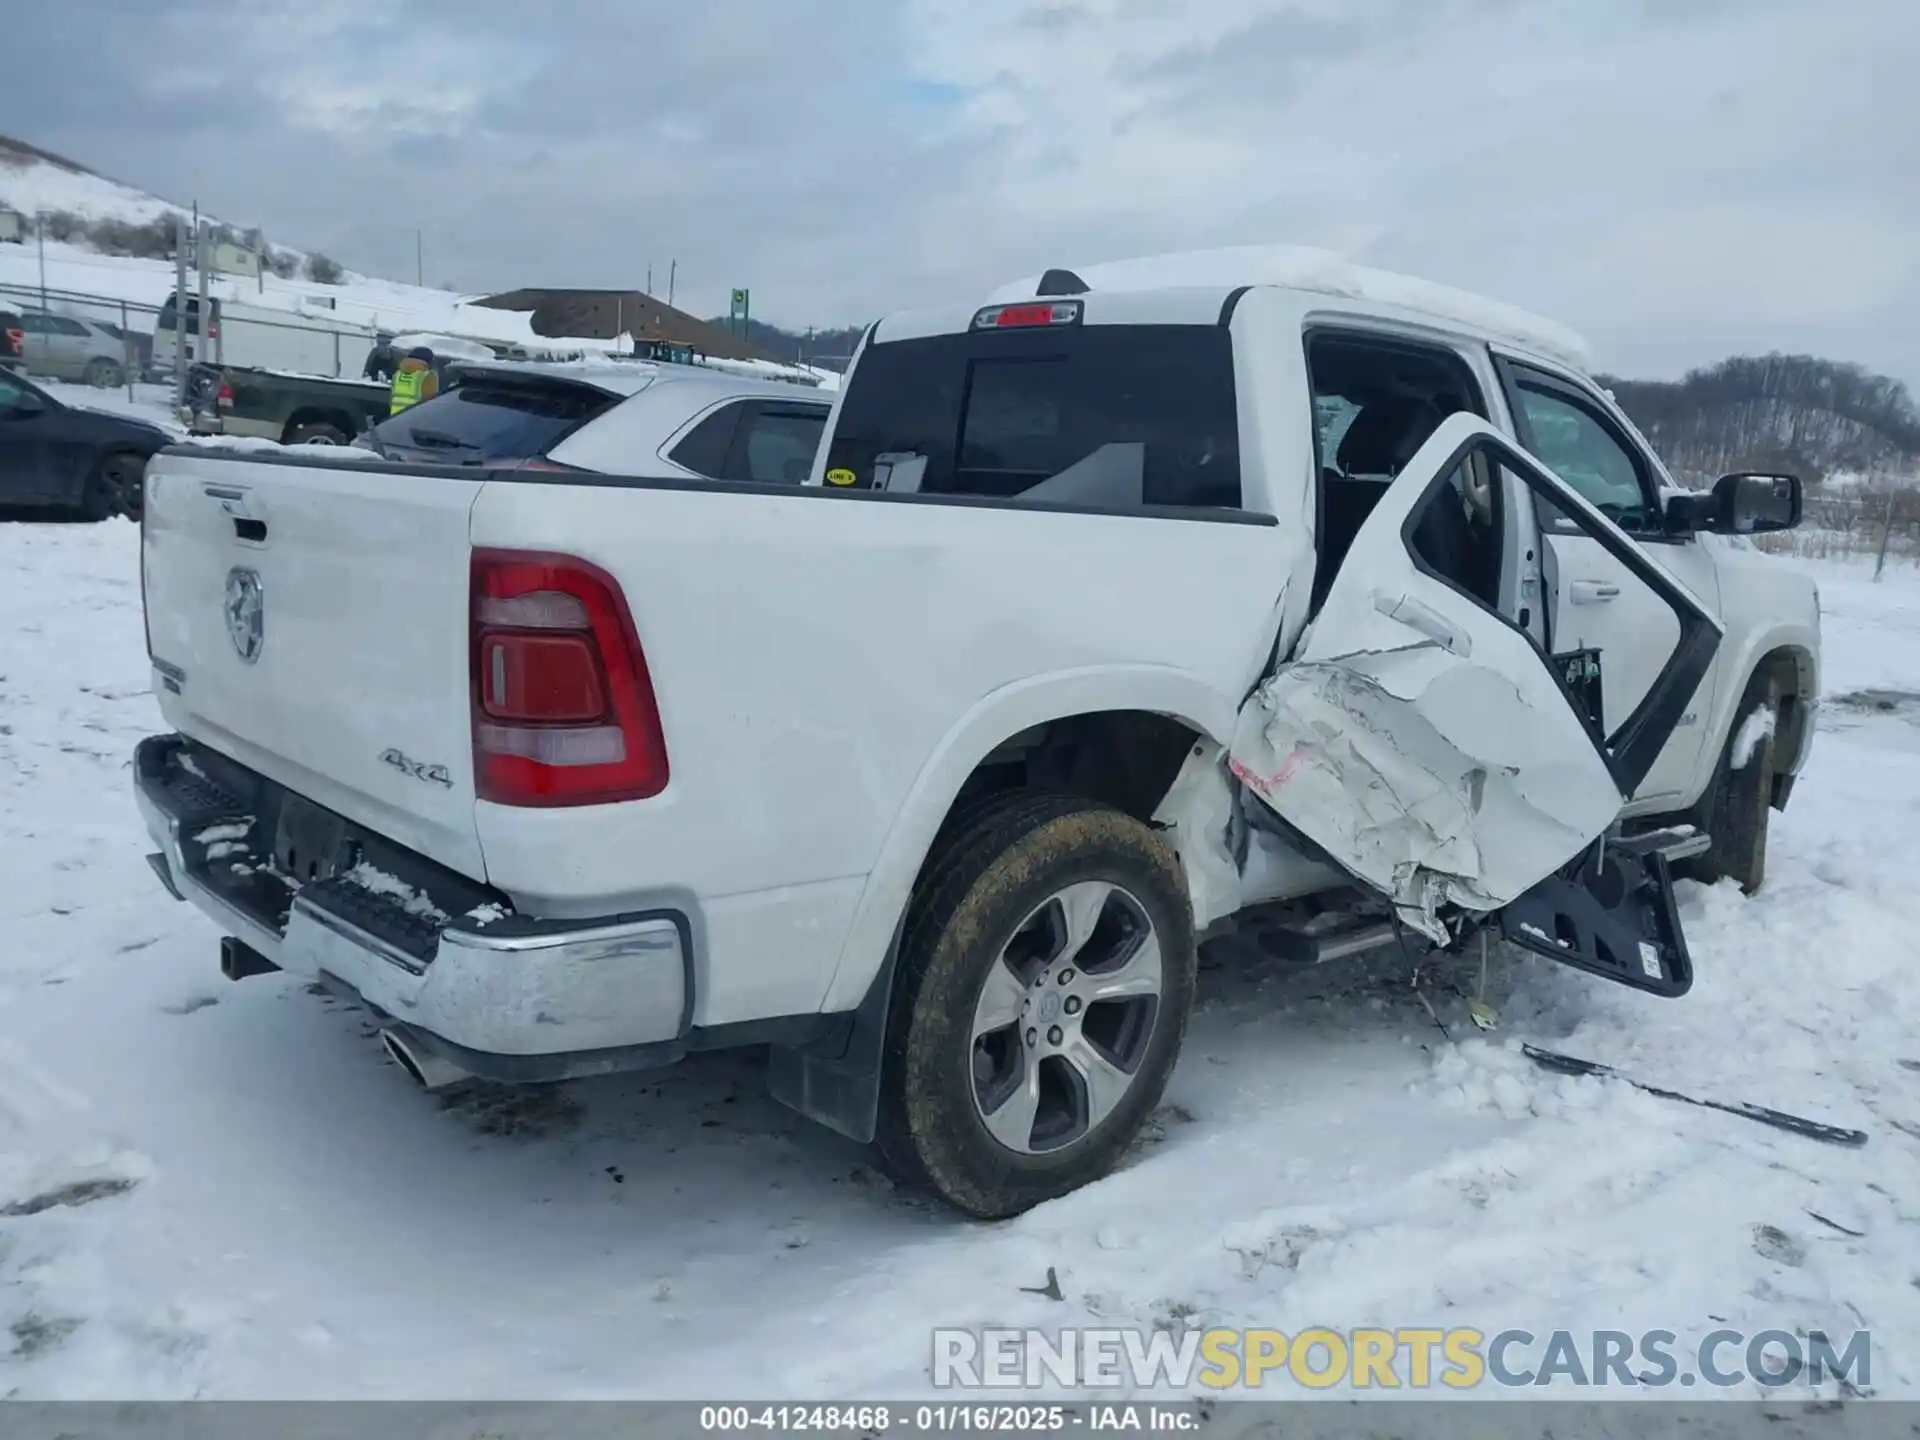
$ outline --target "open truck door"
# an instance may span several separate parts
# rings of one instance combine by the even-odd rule
[[[1572,488],[1480,418],[1462,414],[1444,422],[1392,483],[1358,532],[1302,644],[1248,697],[1229,753],[1233,773],[1292,829],[1363,884],[1389,897],[1403,922],[1444,947],[1457,937],[1451,918],[1497,916],[1507,937],[1528,948],[1655,994],[1683,994],[1692,979],[1662,856],[1603,838],[1654,763],[1715,656],[1723,629],[1702,604]],[[1480,593],[1455,551],[1433,542],[1437,521],[1476,494],[1515,504],[1524,491],[1545,501],[1598,543],[1677,617],[1677,639],[1645,696],[1610,734],[1580,683],[1597,661],[1590,655],[1555,656]],[[1525,565],[1539,564],[1539,537],[1528,528],[1494,525],[1486,544],[1517,534]]]

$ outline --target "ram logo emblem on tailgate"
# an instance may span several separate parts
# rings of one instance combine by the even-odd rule
[[[229,571],[225,584],[224,614],[227,631],[235,650],[244,663],[251,664],[257,660],[264,646],[264,598],[260,577],[256,571],[246,567],[235,567]]]
[[[381,762],[412,778],[433,783],[451,789],[453,782],[447,767],[441,764],[426,764],[416,761],[394,748],[389,748],[380,755]]]

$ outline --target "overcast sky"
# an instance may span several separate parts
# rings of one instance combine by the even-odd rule
[[[963,299],[1046,266],[1265,240],[1307,244],[1487,293],[1555,316],[1588,334],[1605,369],[1662,376],[1738,351],[1808,350],[1920,380],[1920,0],[547,0],[5,0],[0,128],[122,180],[375,273],[412,279],[415,225],[424,228],[427,280],[478,290],[533,284],[639,287],[678,257],[682,306],[723,311],[729,286],[751,286],[756,315],[790,326],[859,323],[889,309]]]

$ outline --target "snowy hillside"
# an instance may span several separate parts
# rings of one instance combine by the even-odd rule
[[[261,279],[221,277],[210,288],[223,301],[288,311],[355,328],[429,333],[517,344],[531,349],[605,351],[615,348],[608,340],[536,336],[528,314],[471,304],[476,297],[343,271],[339,285],[266,274]],[[88,245],[50,241],[45,247],[43,276],[40,247],[30,243],[0,245],[0,297],[10,296],[16,304],[45,286],[57,308],[80,306],[96,318],[112,318],[74,298],[83,296],[158,308],[174,288],[177,273],[171,260],[102,253]],[[62,212],[89,220],[149,224],[183,207],[45,155],[25,152],[0,136],[0,207],[27,217]],[[830,373],[759,362],[712,362],[719,367],[762,378],[816,378],[832,389],[838,382]],[[151,314],[134,318],[135,329],[151,330]]]
[[[118,219],[142,224],[182,208],[129,186],[51,157],[0,135],[0,205],[29,218],[43,212],[65,211],[92,219]]]
[[[561,343],[534,335],[528,315],[476,306],[451,293],[348,273],[338,287],[268,276],[261,281],[223,277],[211,283],[211,292],[222,299],[341,321],[354,325],[409,331],[433,331],[540,347]],[[165,261],[102,255],[78,246],[48,243],[45,256],[45,280],[48,290],[158,307],[175,285],[175,266]],[[0,285],[32,293],[41,283],[40,255],[33,245],[0,245]],[[570,347],[606,349],[605,341],[566,341]]]
[[[221,298],[394,330],[432,331],[532,345],[545,343],[533,334],[528,316],[465,303],[473,297],[348,272],[339,286],[267,275],[261,280],[222,277],[211,286]],[[0,141],[0,205],[30,219],[40,213],[65,212],[89,219],[144,224],[185,208],[125,185],[45,156],[24,154]],[[158,307],[174,287],[176,271],[171,261],[105,254],[78,244],[49,243],[46,248],[45,285],[50,289]],[[34,289],[43,283],[37,246],[0,245],[0,286]],[[604,349],[603,342],[582,342]]]

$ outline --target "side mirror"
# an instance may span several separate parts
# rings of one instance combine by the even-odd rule
[[[1802,520],[1804,498],[1802,481],[1795,475],[1776,473],[1735,472],[1721,477],[1708,493],[1673,497],[1666,510],[1669,529],[1682,533],[1701,530],[1717,534],[1746,535],[1790,530]]]
[[[1803,485],[1797,475],[1741,472],[1723,476],[1716,482],[1712,492],[1719,510],[1715,532],[1741,535],[1790,530],[1801,522],[1803,511]]]
[[[0,411],[0,418],[17,421],[23,421],[35,418],[43,414],[47,408],[47,404],[36,396],[28,394],[21,394],[16,397],[8,407]]]

